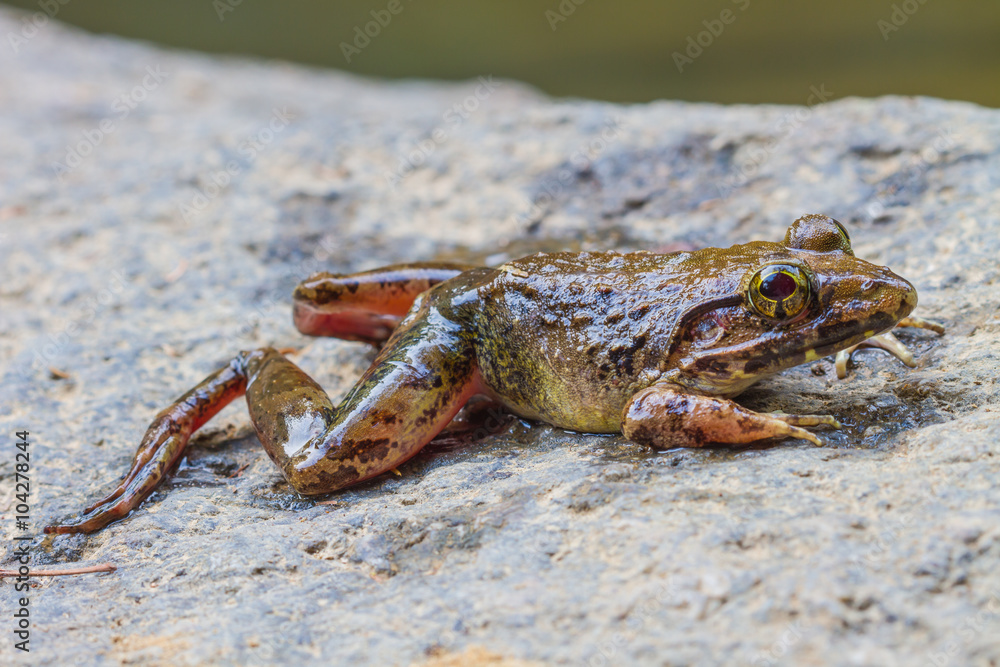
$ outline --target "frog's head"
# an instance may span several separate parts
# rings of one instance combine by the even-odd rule
[[[681,383],[712,394],[735,395],[756,381],[790,367],[821,359],[892,328],[915,308],[918,294],[910,283],[886,268],[855,258],[846,229],[838,221],[823,215],[810,215],[798,219],[790,226],[782,243],[751,243],[731,248],[730,267],[740,274],[730,278],[741,282],[735,292],[696,307],[678,325],[683,327],[681,352],[677,365]]]

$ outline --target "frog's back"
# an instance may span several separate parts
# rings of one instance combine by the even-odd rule
[[[736,286],[727,272],[702,276],[704,259],[699,252],[662,255],[645,252],[627,253],[543,253],[510,262],[481,277],[475,323],[477,355],[484,382],[504,404],[523,416],[538,418],[563,427],[594,432],[614,432],[620,428],[620,412],[630,396],[662,375],[678,319],[690,306],[718,294],[731,293]]]

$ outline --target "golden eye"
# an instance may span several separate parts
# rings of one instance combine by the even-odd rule
[[[801,313],[810,300],[810,281],[805,271],[799,266],[778,264],[766,266],[756,272],[750,280],[748,290],[749,304],[754,311],[767,318],[782,320],[790,319]]]

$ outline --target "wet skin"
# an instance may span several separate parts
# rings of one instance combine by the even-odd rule
[[[157,415],[143,439],[131,467],[116,489],[72,522],[44,528],[47,533],[92,532],[128,514],[155,489],[182,456],[190,435],[233,399],[245,393],[252,422],[265,450],[299,494],[326,494],[390,471],[409,459],[445,427],[471,397],[484,394],[519,415],[572,430],[599,433],[623,432],[629,439],[658,448],[699,447],[712,443],[738,445],[764,439],[801,438],[820,445],[820,439],[802,426],[840,426],[831,415],[758,414],[729,400],[757,381],[794,366],[838,353],[838,375],[846,372],[847,356],[860,345],[882,347],[912,366],[912,355],[888,332],[895,326],[917,326],[943,332],[940,326],[908,316],[918,302],[914,286],[885,268],[854,257],[846,230],[829,216],[813,215],[795,220],[781,243],[763,242],[677,253],[541,253],[489,269],[445,264],[410,264],[350,275],[318,274],[299,285],[294,294],[294,322],[303,333],[381,344],[377,359],[339,405],[334,404],[318,384],[273,348],[245,351]]]

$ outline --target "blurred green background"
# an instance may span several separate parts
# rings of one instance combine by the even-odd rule
[[[284,2],[257,0],[15,0],[5,3],[33,11],[57,7],[56,18],[92,31],[114,33],[189,49],[284,59],[378,76],[460,79],[486,74],[523,80],[551,94],[631,102],[663,98],[704,101],[806,103],[811,86],[824,86],[834,98],[851,95],[920,94],[1000,106],[1000,3],[996,0],[923,0],[766,3],[756,0],[666,1],[644,0],[292,0]],[[341,43],[351,44],[373,18],[373,10],[386,24],[367,26],[376,36],[347,58]],[[678,72],[675,51],[692,59]],[[703,43],[686,53],[691,39]]]

